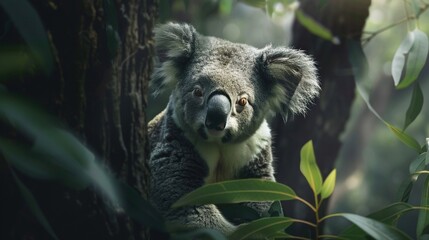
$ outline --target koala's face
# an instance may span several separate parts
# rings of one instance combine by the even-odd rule
[[[156,30],[157,49],[161,59],[162,65],[155,70],[153,81],[160,88],[170,85],[175,86],[172,95],[170,104],[174,104],[175,120],[182,129],[207,141],[215,141],[225,143],[234,143],[243,141],[252,136],[270,111],[277,111],[285,115],[289,112],[295,113],[304,112],[308,102],[317,95],[319,88],[313,62],[304,54],[298,51],[284,48],[270,48],[259,49],[243,44],[232,43],[224,40],[199,35],[191,26],[169,23]]]
[[[176,113],[178,119],[182,119],[184,124],[204,139],[209,141],[238,142],[247,138],[257,130],[265,116],[268,105],[264,100],[268,98],[267,93],[257,80],[258,76],[256,65],[257,50],[249,46],[230,43],[213,38],[200,37],[200,43],[196,43],[195,52],[183,73],[182,77],[184,81],[178,81],[177,87],[174,93],[176,108],[181,110]]]

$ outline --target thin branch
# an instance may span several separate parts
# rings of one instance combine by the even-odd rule
[[[319,223],[325,221],[327,219],[334,217],[339,217],[343,215],[340,213],[333,213],[335,214],[330,214],[325,216],[319,220]]]
[[[405,10],[406,15],[406,19],[411,19],[410,16],[408,9],[408,5],[406,0],[403,0],[403,2]],[[408,20],[407,23],[407,30],[410,31],[410,24]]]
[[[407,18],[403,18],[405,19],[402,19],[397,22],[391,24],[371,33],[367,33],[371,35],[367,37],[362,39],[363,43],[361,44],[364,45],[368,43],[368,42],[381,33],[403,23],[411,19]]]
[[[429,9],[429,3],[425,3],[424,1],[424,5],[420,7],[419,11],[417,12],[415,16],[408,16],[396,22],[381,28],[379,30],[372,32],[365,31],[364,34],[368,34],[370,35],[362,39],[362,45],[364,45],[368,43],[371,40],[378,35],[383,32],[399,25],[410,20],[414,19],[418,19],[422,13]]]
[[[304,220],[296,219],[291,219],[292,222],[297,223],[301,223],[315,228],[318,226],[315,224]]]

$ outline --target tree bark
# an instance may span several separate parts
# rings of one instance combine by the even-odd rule
[[[10,93],[22,95],[35,102],[64,122],[66,126],[70,129],[109,167],[116,177],[131,186],[146,198],[149,174],[145,161],[148,152],[147,148],[146,119],[145,112],[147,101],[146,93],[152,68],[153,48],[152,32],[157,12],[157,1],[120,0],[68,1],[31,1],[42,21],[48,36],[54,58],[54,70],[48,77],[38,72],[23,74],[12,81],[6,81],[6,87]],[[146,229],[123,214],[117,214],[107,209],[101,198],[91,190],[79,191],[70,190],[58,184],[39,181],[22,176],[24,181],[33,193],[57,235],[61,239],[148,239]],[[0,190],[9,194],[2,194],[0,239],[49,239],[50,237],[31,214],[20,196],[9,171],[2,167]],[[12,28],[0,40],[0,44],[11,43],[24,43],[16,29]],[[0,156],[0,166],[6,166]],[[0,8],[0,17],[6,18]]]
[[[310,202],[314,202],[314,197],[299,169],[301,147],[309,140],[313,141],[317,161],[324,179],[334,167],[335,160],[341,145],[340,136],[348,119],[355,92],[354,78],[348,58],[347,42],[351,40],[360,41],[364,25],[369,13],[370,0],[350,1],[337,0],[316,2],[309,0],[300,0],[300,7],[304,13],[329,29],[335,36],[339,37],[340,43],[336,44],[322,39],[312,34],[296,20],[293,25],[293,37],[291,45],[295,48],[303,50],[314,57],[318,67],[322,90],[319,98],[305,116],[298,116],[286,125],[280,117],[273,120],[273,131],[276,135],[274,150],[278,160],[277,173],[277,180],[291,186],[297,194]],[[286,216],[315,222],[315,212],[298,202],[285,202],[283,206]],[[292,232],[297,235],[309,235],[314,237],[315,232],[307,228],[309,226],[295,225]],[[319,211],[320,216],[324,216],[328,205],[326,200]]]

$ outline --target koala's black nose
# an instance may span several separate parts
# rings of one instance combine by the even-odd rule
[[[231,109],[231,104],[229,99],[226,95],[222,94],[215,94],[210,97],[208,101],[207,115],[206,117],[205,124],[208,129],[216,130],[221,132],[224,128],[225,129],[227,118]]]

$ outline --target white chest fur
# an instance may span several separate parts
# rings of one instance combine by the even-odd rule
[[[250,138],[243,142],[235,144],[225,144],[194,140],[193,143],[200,156],[205,160],[209,168],[209,174],[205,179],[206,184],[225,180],[232,179],[239,169],[243,167],[265,148],[270,144],[271,135],[268,123],[264,120],[259,129]]]

